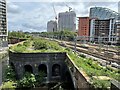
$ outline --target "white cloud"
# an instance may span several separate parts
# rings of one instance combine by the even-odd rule
[[[46,31],[46,29],[47,21],[52,20],[54,20],[55,15],[52,5],[54,4],[55,9],[57,14],[60,12],[64,12],[69,10],[67,6],[62,2],[63,3],[57,2],[51,3],[47,2],[47,3],[44,2],[38,3],[27,2],[23,3],[25,2],[19,3],[21,2],[17,2],[15,3],[8,3],[8,18],[9,30],[16,30],[20,29],[18,30],[31,31]],[[65,4],[69,5],[68,6],[72,7],[75,12],[76,12],[77,16],[78,17],[89,16],[89,8],[92,6],[102,6],[107,7],[113,10],[117,11],[117,7],[116,4],[118,3],[105,3],[91,2],[87,3],[89,2],[84,2],[78,3],[74,2],[70,2]],[[74,0],[70,0],[72,1]]]
[[[14,2],[118,2],[120,0],[33,0],[35,1],[31,0],[9,0],[7,1]]]
[[[19,6],[16,5],[11,2],[9,2],[8,4],[7,2],[7,6],[8,10],[7,8],[9,14],[10,13],[15,13],[13,14],[18,13],[21,11]]]

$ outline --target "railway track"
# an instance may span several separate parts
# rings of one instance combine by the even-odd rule
[[[100,53],[98,53],[88,50],[89,48],[88,47],[84,47],[78,44],[76,44],[76,50],[77,52],[81,52],[95,57],[98,58],[111,62],[117,62],[115,63],[120,64],[120,59],[118,58],[114,58],[110,57],[109,59],[109,57],[104,55]],[[75,45],[72,41],[72,43],[70,42],[64,41],[54,40],[60,43],[61,43],[65,44],[61,46],[72,48],[71,49],[75,50]],[[119,54],[119,52],[116,52],[112,51],[115,53]],[[107,50],[106,49],[106,51],[107,51]]]
[[[93,53],[95,52],[90,52],[84,49],[76,47],[76,51],[84,53],[98,58],[111,62],[115,62],[119,64],[120,64],[120,60],[118,59],[110,58],[106,57],[101,54]],[[75,49],[74,46],[70,45],[72,46],[68,45],[70,46],[67,45],[67,47],[68,47],[74,50]]]
[[[108,61],[111,63],[112,62],[116,62],[114,63],[120,64],[120,59],[118,58],[109,58],[106,54],[106,56],[100,53],[98,53],[88,50],[88,49],[92,47],[85,47],[84,47],[77,43],[76,46],[76,51],[79,52],[92,56],[103,60]],[[57,42],[62,46],[64,47],[68,47],[74,50],[75,50],[75,43],[73,42],[63,41],[55,39],[52,39]],[[120,51],[111,50],[113,51],[109,50],[105,50],[103,47],[103,50],[109,52],[113,52],[117,54],[118,57],[120,53]],[[98,47],[96,47],[92,49],[96,49],[97,48],[98,50]],[[61,45],[62,42],[64,45]],[[93,47],[95,46],[91,46]]]

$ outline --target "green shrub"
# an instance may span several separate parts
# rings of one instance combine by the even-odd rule
[[[18,44],[17,47],[21,47],[22,45],[23,44]]]
[[[26,48],[25,46],[21,46],[17,47],[19,46],[15,47],[17,46],[13,47],[13,51],[18,53],[23,52],[27,49]]]
[[[18,80],[18,84],[17,87],[20,88],[28,88],[35,87],[35,81],[36,83],[35,75],[30,73],[26,72],[23,78],[19,81]]]
[[[16,86],[17,83],[13,82],[15,81],[7,81],[9,82],[4,82],[2,86],[2,90],[15,90]]]
[[[28,45],[29,47],[30,42],[28,41],[24,42],[23,45],[27,47]]]
[[[80,54],[80,57],[85,58],[87,57],[83,54]]]
[[[34,39],[36,40],[32,40],[34,41],[33,44],[35,50],[47,49],[46,50],[48,49],[59,50],[60,50],[60,48],[59,44],[53,41],[49,41],[45,39]]]
[[[7,81],[15,81],[16,79],[16,77],[15,72],[11,66],[7,66],[5,70],[4,77],[6,82]]]
[[[110,87],[110,81],[108,80],[104,80],[92,79],[92,83],[93,81],[92,86],[93,84],[94,88],[102,90],[109,90],[108,87]]]
[[[71,51],[71,49],[67,47],[68,48],[64,48],[66,49],[64,50]]]

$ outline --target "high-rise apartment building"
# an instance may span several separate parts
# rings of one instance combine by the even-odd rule
[[[78,36],[80,36],[82,40],[88,40],[90,39],[86,37],[89,37],[89,17],[77,17],[79,18],[78,29]]]
[[[47,32],[53,32],[57,31],[57,22],[55,21],[50,20],[52,21],[48,21],[47,26]]]
[[[7,12],[6,7],[6,1],[4,0],[0,0],[0,46],[7,46],[7,40],[8,32],[7,27],[7,23],[6,10]]]
[[[65,12],[59,13],[58,20],[58,27],[59,31],[65,30],[76,31],[76,13],[73,11],[68,11],[70,12]]]

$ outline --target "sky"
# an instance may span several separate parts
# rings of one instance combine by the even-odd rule
[[[8,26],[8,30],[11,31],[16,31],[33,32],[42,32],[47,31],[47,22],[50,20],[55,20],[55,16],[56,16],[53,9],[53,5],[54,5],[56,13],[57,14],[61,12],[64,12],[69,10],[69,8],[65,5],[67,5],[72,8],[72,10],[76,12],[77,17],[84,17],[89,16],[89,13],[90,7],[100,6],[101,7],[105,7],[115,11],[118,12],[118,1],[120,0],[96,0],[98,1],[92,0],[83,0],[85,1],[79,0],[7,0],[7,8]],[[76,24],[78,24],[78,19],[76,17]],[[77,28],[78,25],[75,27]]]

